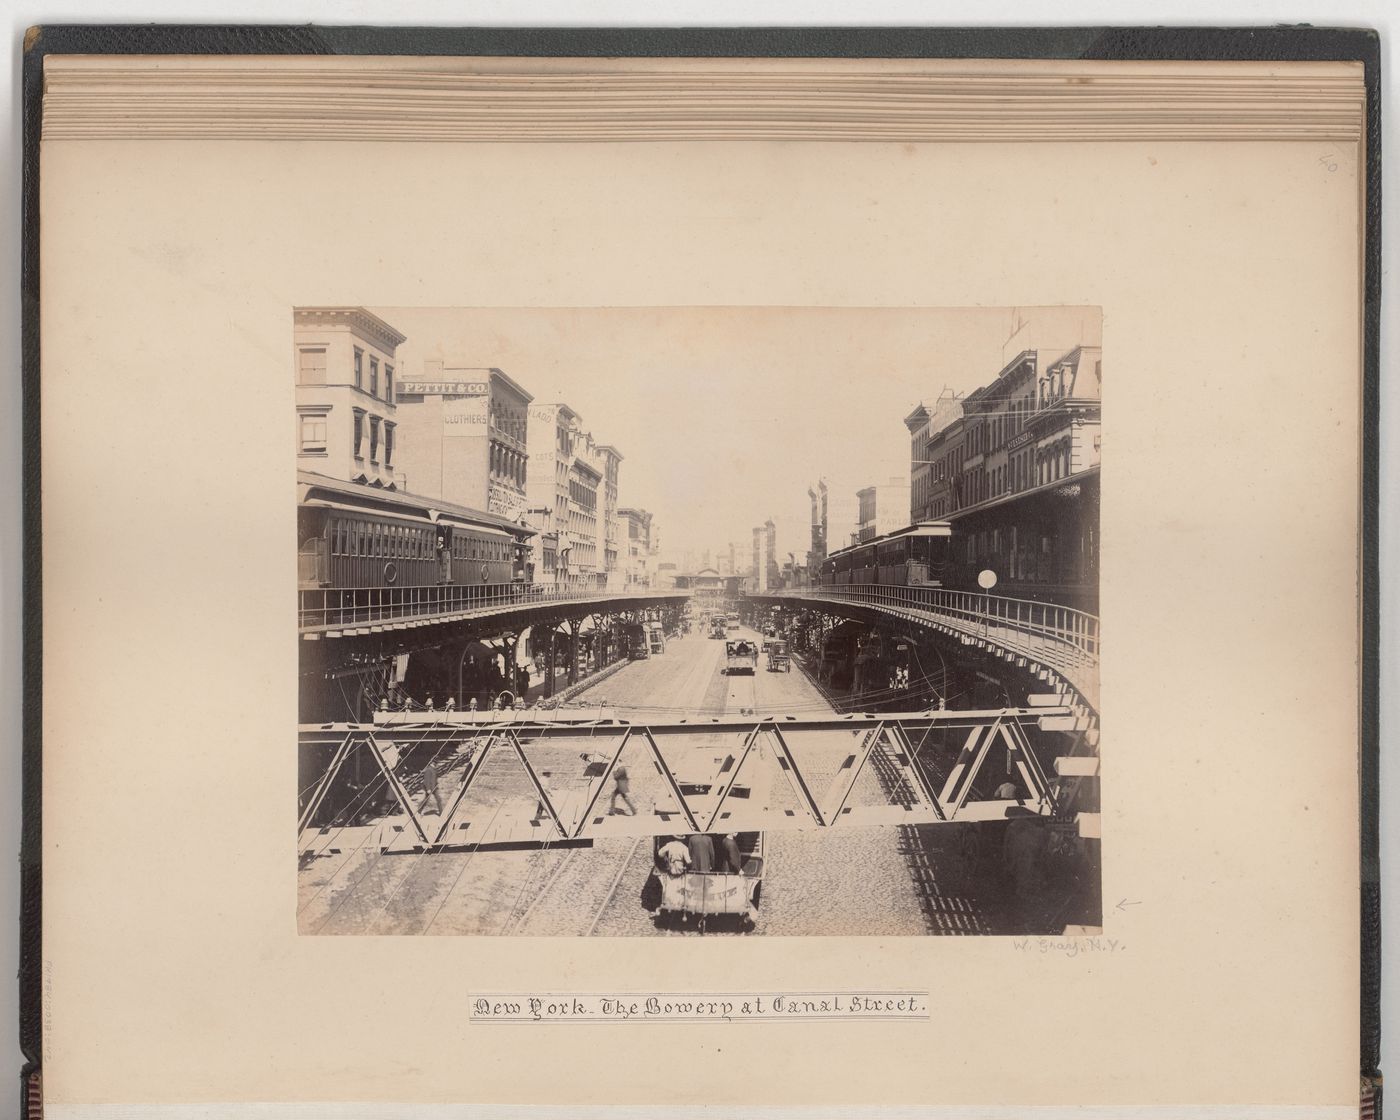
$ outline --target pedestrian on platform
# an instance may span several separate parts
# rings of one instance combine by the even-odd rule
[[[516,693],[521,699],[525,698],[530,687],[530,673],[523,665],[516,668]]]

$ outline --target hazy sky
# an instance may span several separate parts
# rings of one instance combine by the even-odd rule
[[[779,559],[794,551],[801,560],[809,543],[807,489],[823,477],[853,504],[856,489],[894,477],[908,481],[910,449],[903,418],[922,400],[931,404],[944,386],[966,393],[991,380],[1011,355],[1024,349],[1099,342],[1100,318],[1097,309],[855,309],[761,308],[416,309],[375,307],[371,309],[409,337],[398,351],[400,381],[421,376],[425,359],[442,357],[448,365],[499,367],[541,402],[563,401],[581,414],[584,428],[621,451],[620,505],[648,508],[661,524],[665,551],[723,549],[732,540],[744,555],[754,526],[775,520]]]

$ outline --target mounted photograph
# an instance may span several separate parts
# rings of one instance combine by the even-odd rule
[[[1098,307],[804,308],[790,307],[422,308],[306,305],[289,310],[290,373],[295,381],[296,576],[298,609],[297,928],[304,935],[682,936],[1094,935],[1102,932],[1099,700],[1099,590],[1102,349]]]

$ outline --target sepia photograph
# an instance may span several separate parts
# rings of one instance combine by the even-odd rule
[[[303,934],[571,936],[1086,935],[1101,934],[1098,623],[1101,319],[1098,308],[413,308],[298,306],[292,310],[299,660],[297,929]]]

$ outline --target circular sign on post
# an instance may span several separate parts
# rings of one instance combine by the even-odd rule
[[[997,576],[995,572],[989,569],[983,569],[978,576],[978,585],[985,590],[989,590],[995,586],[997,582]]]

